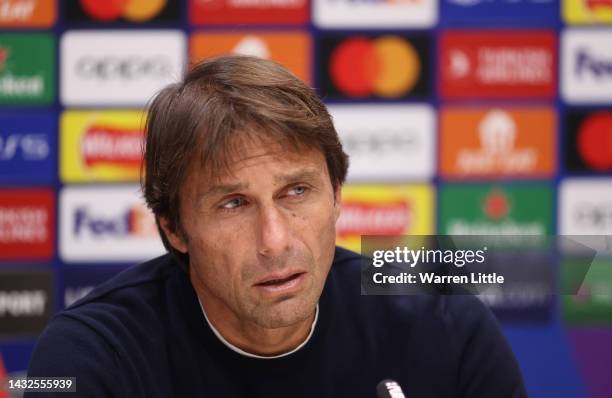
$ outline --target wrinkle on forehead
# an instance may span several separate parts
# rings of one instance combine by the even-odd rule
[[[237,133],[225,140],[215,152],[203,150],[200,155],[199,161],[193,162],[191,173],[199,175],[209,184],[217,184],[229,179],[234,179],[238,171],[256,162],[265,161],[267,156],[272,160],[286,160],[287,156],[296,155],[314,149],[306,144],[298,142],[287,137],[279,137],[274,133],[269,134],[255,130],[249,130]]]

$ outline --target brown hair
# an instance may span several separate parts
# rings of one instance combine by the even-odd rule
[[[193,162],[197,162],[213,178],[229,170],[229,161],[245,139],[273,140],[296,149],[303,147],[316,148],[324,154],[334,190],[345,181],[348,165],[348,157],[344,152],[327,109],[315,92],[282,66],[274,62],[250,56],[222,56],[194,65],[188,72],[182,82],[169,85],[156,96],[150,105],[145,129],[144,170],[141,181],[146,202],[156,217],[157,225],[165,247],[186,267],[190,259],[172,247],[160,226],[159,216],[167,218],[170,229],[184,235],[179,216],[179,192]]]

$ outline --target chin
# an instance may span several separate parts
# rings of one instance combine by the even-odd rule
[[[255,316],[254,322],[260,326],[266,328],[273,329],[291,326],[304,321],[310,318],[314,314],[316,306],[316,301],[300,299],[293,297],[279,299],[276,303],[270,305],[258,314],[254,314]]]

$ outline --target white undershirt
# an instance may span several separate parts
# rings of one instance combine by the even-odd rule
[[[222,343],[229,348],[234,351],[242,355],[253,358],[264,359],[274,359],[284,357],[293,354],[307,344],[313,334],[318,317],[319,305],[317,304],[315,311],[315,316],[311,326],[309,334],[303,342],[291,351],[277,355],[273,356],[262,356],[250,353],[243,350],[227,341],[212,324],[208,318],[200,300],[198,296],[198,301],[199,303],[207,323],[213,332]]]

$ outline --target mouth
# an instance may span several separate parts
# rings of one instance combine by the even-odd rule
[[[257,288],[261,291],[267,293],[287,293],[296,290],[300,288],[305,278],[306,272],[293,272],[293,273],[282,275],[275,275],[265,278],[261,281],[253,286]]]

